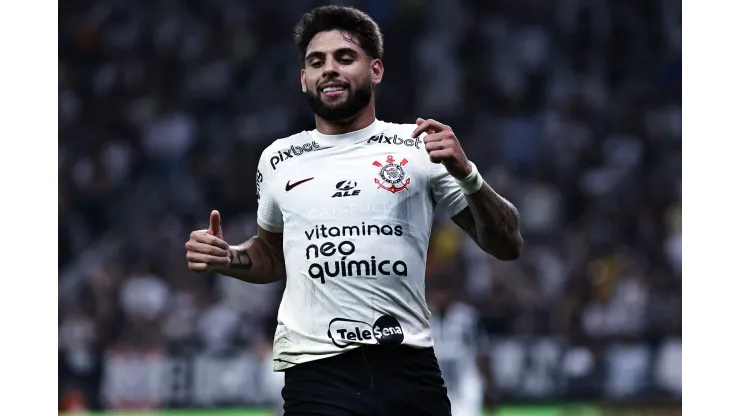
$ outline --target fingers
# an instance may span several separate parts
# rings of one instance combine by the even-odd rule
[[[193,237],[185,244],[186,250],[186,257],[188,264],[190,270],[198,272],[228,267],[230,264],[230,259],[227,250],[215,245],[200,242],[199,239],[208,240],[214,240],[222,241],[201,231],[193,233]]]
[[[227,260],[227,264],[223,265],[210,264],[201,262],[192,262],[188,261],[188,267],[191,271],[200,273],[201,272],[205,272],[213,270],[224,269],[228,268],[230,263]]]
[[[417,127],[412,134],[412,138],[418,137],[421,133],[425,132],[430,133],[438,133],[444,131],[451,131],[450,127],[435,120],[431,119],[424,119],[418,118],[416,121]]]
[[[420,134],[424,132],[431,133],[438,132],[432,130],[432,123],[430,123],[434,120],[429,120],[417,119],[417,128],[413,131],[412,136],[412,138],[417,138]]]
[[[230,263],[229,252],[228,253],[229,245],[225,241],[210,234],[211,229],[207,230],[198,230],[191,233],[189,241],[185,243],[186,253],[186,257],[189,269],[196,272],[206,271],[221,268],[229,267]],[[215,210],[211,217],[213,227],[214,212],[217,218],[218,214]]]
[[[429,152],[430,160],[434,163],[440,163],[443,161],[454,157],[454,153],[453,149],[446,148],[441,150],[436,150]]]
[[[441,141],[434,141],[432,142],[425,142],[425,147],[428,153],[430,153],[437,150],[442,150],[447,148],[448,146],[447,144]]]
[[[203,269],[200,265],[204,265],[207,267],[204,269],[223,268],[228,267],[230,263],[230,260],[228,256],[213,256],[189,251],[186,255],[189,267],[193,270],[193,266],[195,266],[195,269]]]
[[[208,271],[212,269],[212,267],[205,263],[196,263],[188,261],[188,266],[189,270],[196,272],[203,272]]]
[[[212,210],[210,217],[210,227],[207,233],[214,235],[221,235],[221,222],[220,213],[216,210]]]
[[[199,230],[191,233],[189,243],[191,242],[200,243],[220,248],[220,249],[227,250],[229,249],[229,245],[223,240],[213,235],[208,234],[206,230]]]
[[[427,135],[424,139],[425,147],[428,153],[436,150],[440,150],[448,148],[454,149],[459,146],[457,140],[452,132],[448,131],[444,131],[444,132]]]
[[[191,252],[196,253],[213,256],[224,257],[228,256],[228,251],[222,248],[215,246],[190,240],[186,243],[185,247],[187,252]]]

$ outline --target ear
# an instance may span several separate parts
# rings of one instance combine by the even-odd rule
[[[300,74],[302,91],[304,93],[306,93],[307,89],[305,79],[305,69],[301,69],[301,76]]]
[[[378,59],[374,59],[371,63],[371,79],[374,86],[379,85],[382,80],[384,72],[384,68],[382,62]]]

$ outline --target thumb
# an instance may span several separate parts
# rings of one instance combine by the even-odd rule
[[[209,234],[217,236],[221,235],[221,222],[220,213],[216,210],[212,210],[210,217],[210,226],[208,230]]]

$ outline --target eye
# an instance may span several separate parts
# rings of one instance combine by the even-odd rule
[[[320,61],[315,61],[311,63],[310,62],[310,66],[314,68],[318,68],[322,66],[323,63]]]
[[[355,61],[351,58],[346,57],[348,58],[343,58],[340,60],[342,64],[348,65],[354,62]]]

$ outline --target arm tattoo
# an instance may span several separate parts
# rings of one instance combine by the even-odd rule
[[[278,248],[275,248],[258,236],[254,236],[243,244],[237,246],[233,246],[228,250],[228,254],[230,261],[230,266],[221,273],[249,283],[261,284],[274,282],[285,278],[285,271],[282,250]]]
[[[453,221],[474,239],[477,244],[485,251],[502,260],[512,260],[518,258],[523,244],[519,229],[520,223],[520,217],[516,208],[505,199],[500,196],[485,183],[479,192],[466,196],[469,207],[454,217]]]
[[[231,262],[229,267],[233,269],[249,270],[252,266],[252,261],[245,247],[238,247],[233,250],[229,250],[228,253]]]
[[[518,210],[510,203],[505,199],[494,192],[492,188],[486,184],[482,189],[483,193],[482,204],[483,209],[481,213],[485,217],[490,218],[490,223],[486,221],[487,225],[492,225],[496,227],[504,237],[513,238],[519,233],[520,216]],[[473,209],[474,216],[477,220],[476,211],[480,208],[478,204],[474,204]]]

